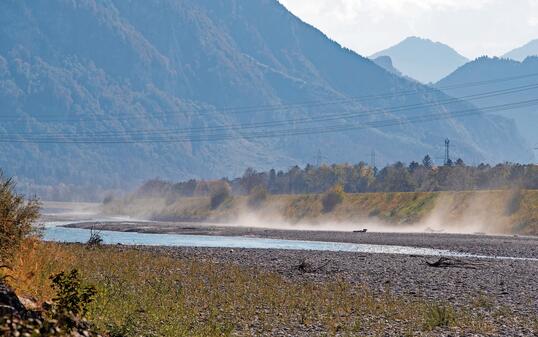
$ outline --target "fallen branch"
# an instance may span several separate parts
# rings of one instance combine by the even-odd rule
[[[436,268],[458,268],[473,269],[477,269],[483,265],[483,264],[475,262],[466,261],[459,259],[445,257],[441,257],[435,262],[424,261],[428,266]]]
[[[304,273],[315,273],[328,265],[330,261],[329,260],[322,264],[316,267],[315,267],[310,263],[305,260],[303,260],[296,268],[300,271]]]

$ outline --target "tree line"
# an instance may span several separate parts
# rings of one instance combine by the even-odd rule
[[[538,166],[531,164],[504,163],[495,165],[483,164],[476,166],[468,166],[460,159],[454,162],[450,161],[442,166],[435,166],[428,155],[420,162],[414,161],[408,164],[397,162],[378,169],[363,162],[356,164],[338,164],[315,166],[309,164],[304,167],[294,166],[286,171],[281,170],[257,171],[249,167],[241,177],[233,179],[224,178],[219,180],[191,180],[175,183],[156,179],[148,181],[139,188],[136,194],[142,196],[161,196],[178,197],[209,196],[215,190],[229,189],[232,194],[237,195],[251,194],[255,189],[263,188],[270,194],[293,194],[322,193],[330,190],[336,186],[341,186],[346,193],[384,192],[452,191],[503,189],[519,188],[528,189],[538,189]]]

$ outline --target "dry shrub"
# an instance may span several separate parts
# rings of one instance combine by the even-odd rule
[[[14,254],[20,246],[23,240],[33,234],[37,234],[36,228],[34,224],[39,217],[40,202],[35,198],[27,200],[21,195],[16,193],[15,188],[15,182],[10,178],[5,178],[1,170],[0,172],[0,259],[3,263],[10,262]]]
[[[13,260],[13,268],[7,272],[9,276],[8,280],[10,284],[19,295],[25,296],[46,301],[53,300],[54,292],[50,285],[49,279],[50,275],[58,273],[67,268],[73,268],[75,265],[75,257],[71,252],[60,245],[52,243],[45,243],[35,238],[30,238],[24,240]]]
[[[230,198],[231,194],[231,190],[230,186],[227,182],[223,181],[218,181],[213,183],[211,187],[210,203],[212,209],[216,209],[223,203]]]
[[[323,210],[327,213],[332,211],[338,204],[342,203],[345,197],[345,193],[342,186],[340,185],[335,185],[330,191],[323,195],[322,200]]]

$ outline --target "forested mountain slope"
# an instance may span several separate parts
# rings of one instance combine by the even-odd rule
[[[26,183],[44,185],[59,183],[94,186],[121,186],[153,177],[181,179],[192,177],[216,177],[237,175],[248,166],[264,169],[311,162],[318,149],[332,162],[358,162],[375,149],[379,163],[420,158],[426,153],[439,155],[445,137],[453,138],[459,156],[468,161],[527,161],[532,153],[524,147],[511,121],[490,115],[480,115],[469,103],[448,101],[445,94],[389,73],[372,62],[342,47],[294,16],[275,0],[154,0],[138,1],[116,0],[8,0],[0,2],[0,166]],[[428,123],[403,123],[415,116],[439,116]],[[450,118],[459,111],[472,111],[472,117]],[[415,108],[397,110],[393,108],[410,105]],[[364,100],[355,98],[376,94]]]
[[[461,67],[453,73],[437,83],[437,87],[446,87],[463,82],[472,82],[491,81],[479,87],[457,88],[449,88],[443,90],[454,97],[461,97],[475,94],[485,91],[511,90],[516,87],[526,87],[530,89],[506,95],[487,97],[473,102],[479,107],[485,107],[498,104],[507,104],[513,102],[520,102],[532,100],[538,98],[538,57],[529,57],[521,62],[508,59],[481,57]],[[538,108],[532,105],[499,113],[499,115],[514,119],[520,131],[529,145],[538,145]],[[512,80],[498,82],[497,78],[513,78]]]

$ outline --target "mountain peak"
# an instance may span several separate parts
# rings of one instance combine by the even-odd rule
[[[410,42],[419,43],[430,43],[434,44],[438,43],[441,44],[443,43],[436,42],[430,39],[417,36],[410,36],[399,42],[402,43],[412,43]]]
[[[415,36],[410,36],[397,44],[389,48],[372,55],[372,60],[382,56],[390,56],[395,68],[399,70],[406,75],[424,83],[435,82],[449,74],[460,66],[468,62],[468,59],[460,54],[449,46],[440,42],[435,42],[429,39]]]
[[[518,61],[524,61],[527,57],[532,56],[538,56],[538,39],[535,39],[522,46],[511,51],[503,55],[504,58],[509,58]]]
[[[388,71],[399,76],[402,76],[402,73],[397,69],[393,66],[393,64],[392,59],[388,56],[380,56],[372,60],[374,63]]]

